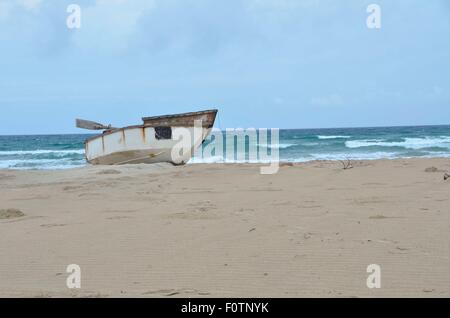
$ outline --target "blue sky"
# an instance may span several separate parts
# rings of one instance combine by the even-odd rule
[[[84,0],[57,1],[43,0],[0,0],[0,134],[26,134],[83,132],[74,128],[74,118],[79,117],[117,125],[137,124],[142,116],[220,108],[220,127],[250,127],[299,128],[435,124],[450,124],[450,0],[347,1],[323,0]],[[381,5],[381,29],[370,29],[366,27],[367,6],[372,3]],[[72,2],[81,6],[81,30],[68,29],[66,8]]]

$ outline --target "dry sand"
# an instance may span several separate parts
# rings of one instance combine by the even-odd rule
[[[432,297],[450,297],[450,180],[444,181],[442,175],[450,170],[450,159],[407,159],[358,162],[349,170],[343,170],[340,162],[318,162],[282,167],[277,175],[260,175],[258,165],[193,165],[174,167],[168,165],[107,167],[89,167],[67,171],[0,171],[0,296],[88,297],[186,297],[379,297],[383,296]],[[66,286],[68,264],[79,264],[82,271],[82,289],[70,291]],[[368,289],[366,268],[370,264],[379,264],[382,271],[382,289]]]

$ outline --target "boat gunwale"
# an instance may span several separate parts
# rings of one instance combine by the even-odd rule
[[[199,111],[195,112],[191,112],[176,114],[163,115],[147,117],[143,117],[142,119],[144,122],[147,121],[163,119],[170,119],[180,117],[187,117],[212,113],[218,114],[218,109],[210,109],[212,110]]]
[[[142,124],[138,125],[133,125],[104,131],[102,134],[91,137],[86,139],[85,141],[85,145],[92,141],[114,133],[131,129],[137,129],[154,128],[156,127],[145,124]],[[217,114],[219,110],[215,109],[212,109],[214,110],[209,110],[196,112],[184,113],[180,114],[168,115],[152,117],[147,117],[149,118],[156,119],[160,119],[181,117],[197,115],[201,115],[210,113],[214,113]],[[205,128],[209,129],[213,128],[215,121],[215,119],[213,123],[211,126],[205,127]],[[191,127],[189,126],[169,126],[172,127]],[[166,117],[166,116],[170,116],[171,117]],[[87,150],[86,153],[87,155]]]

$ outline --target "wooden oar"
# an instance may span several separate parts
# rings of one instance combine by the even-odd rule
[[[85,120],[80,119],[76,119],[76,127],[83,129],[94,130],[107,130],[116,129],[111,126],[112,125],[106,126],[104,125],[96,122]]]

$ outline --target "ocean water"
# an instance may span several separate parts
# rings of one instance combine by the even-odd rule
[[[78,167],[86,164],[84,156],[84,140],[91,135],[82,134],[84,135],[42,135],[20,136],[0,136],[0,169],[60,169]]]
[[[416,157],[450,157],[450,126],[417,126],[413,127],[344,128],[334,129],[302,129],[280,130],[278,143],[269,143],[259,140],[260,151],[270,151],[278,148],[281,161],[302,162],[314,160],[361,159],[371,160],[385,158],[390,159]],[[61,169],[72,168],[86,165],[84,154],[84,140],[93,135],[75,135],[5,136],[0,136],[0,169]],[[226,150],[219,156],[211,156],[204,158],[196,158],[191,162],[196,163],[230,162],[225,158]],[[205,143],[206,148],[211,140]],[[248,139],[247,143],[246,152],[248,147]]]

